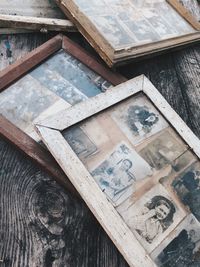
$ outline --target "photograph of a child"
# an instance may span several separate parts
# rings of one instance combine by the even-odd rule
[[[137,181],[152,175],[152,171],[150,166],[137,154],[137,152],[130,148],[126,143],[122,142],[114,148],[114,149],[106,159],[97,167],[91,172],[91,174],[97,182],[101,189],[113,203],[115,206],[120,204],[134,192],[134,185]]]
[[[87,158],[87,157],[92,155],[98,151],[97,147],[96,146],[84,132],[81,128],[77,126],[73,126],[62,133],[64,138],[65,138],[71,147],[80,159],[82,159]]]
[[[138,239],[150,253],[176,226],[185,216],[185,212],[180,208],[176,204],[169,195],[165,188],[161,185],[155,185],[151,190],[146,193],[136,202],[131,205],[123,206],[123,204],[117,209],[120,214],[124,220],[130,228],[135,234]]]
[[[155,170],[159,170],[169,165],[173,165],[173,161],[174,161],[182,155],[187,149],[186,145],[183,142],[179,137],[179,140],[173,135],[171,131],[167,130],[163,131],[160,135],[147,145],[140,151],[140,155],[149,163],[151,167],[157,169]]]
[[[189,215],[188,217],[190,217],[178,228],[183,228],[180,230],[175,230],[179,232],[178,233],[176,237],[168,244],[156,258],[156,262],[159,267],[196,267],[200,266],[200,225],[198,221],[193,216]]]
[[[168,124],[157,110],[153,106],[147,98],[143,96],[139,96],[139,97],[128,100],[118,105],[117,109],[111,112],[111,117],[122,131],[133,144],[139,144],[145,139],[162,130],[169,125]]]
[[[197,163],[192,164],[187,170],[180,175],[173,181],[171,185],[181,200],[190,210],[196,217],[200,222],[200,162],[195,162]]]

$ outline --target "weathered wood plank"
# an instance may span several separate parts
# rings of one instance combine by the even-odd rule
[[[81,266],[94,267],[125,267],[127,265],[121,257],[114,246],[83,203],[76,200],[69,195],[48,176],[40,170],[23,155],[4,142],[0,140],[1,188],[0,200],[1,202],[1,207],[0,228],[1,237],[0,254],[1,265],[4,267],[21,266],[42,266],[46,267],[55,266],[69,266],[77,267]]]
[[[4,69],[11,64],[15,62],[19,59],[23,57],[29,52],[36,48],[51,38],[51,35],[47,35],[36,33],[31,33],[27,34],[7,35],[1,35],[0,38],[0,70]]]
[[[30,30],[45,32],[52,31],[61,31],[65,32],[69,31],[76,31],[76,29],[74,25],[69,20],[65,19],[61,19],[43,18],[32,17],[28,16],[4,15],[0,14],[0,23],[2,27],[12,28],[21,29],[19,28]]]
[[[69,181],[66,176],[61,169],[56,163],[54,159],[51,155],[46,149],[31,138],[22,131],[16,127],[7,120],[1,115],[0,116],[0,136],[5,139],[11,143],[18,149],[28,156],[31,160],[40,166],[43,170],[47,172],[51,175],[61,184],[65,187],[66,187],[77,196],[78,196],[77,192],[76,191]]]
[[[194,17],[196,17],[197,20],[200,21],[200,7],[199,9],[200,4],[198,0],[179,0],[180,2],[181,3],[192,13]]]
[[[25,29],[20,29],[8,28],[4,28],[0,27],[0,33],[1,35],[6,34],[10,34],[23,33],[27,33],[32,32],[32,31]]]
[[[179,1],[173,0],[167,0],[167,2],[171,4],[175,10],[189,22],[195,29],[199,31],[200,29],[200,25],[198,21],[195,16],[194,17],[192,13],[193,11],[194,10],[189,10],[184,4],[183,2],[182,6]]]

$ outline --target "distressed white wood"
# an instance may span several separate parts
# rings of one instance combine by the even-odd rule
[[[99,188],[97,184],[73,151],[59,131],[53,130],[45,127],[37,126],[37,129],[42,139],[70,180],[79,192],[86,203],[92,211],[100,223],[129,264],[132,267],[138,267],[145,266],[151,267],[156,266],[154,262],[149,257],[144,249],[137,240],[134,235],[117,212],[111,203],[107,199],[103,192]]]
[[[144,75],[144,80],[143,91],[150,99],[157,108],[169,122],[175,129],[200,159],[200,141],[197,137],[185,123],[180,117],[173,109],[165,99],[154,86]]]
[[[20,32],[26,32],[25,29],[32,31],[45,31],[49,30],[56,31],[54,30],[63,31],[63,30],[64,22],[58,20],[62,20],[67,21],[67,26],[64,31],[74,31],[75,27],[70,25],[70,22],[66,18],[66,17],[62,12],[57,6],[55,2],[51,0],[28,0],[24,1],[20,0],[0,0],[0,13],[2,17],[0,21],[1,26],[5,29],[0,30],[0,33],[5,34],[16,33],[20,33],[19,29],[23,30]],[[34,18],[35,20],[31,19]]]
[[[60,111],[54,115],[42,121],[36,121],[36,124],[59,130],[63,130],[68,127],[74,124],[79,122],[84,119],[93,115],[123,100],[132,95],[142,91],[143,83],[143,75],[130,80],[111,89],[102,94],[96,96],[76,105],[69,109],[64,109]]]
[[[1,0],[0,3],[0,14],[13,15],[17,15],[32,16],[37,17],[56,18],[62,18],[66,17],[63,14],[56,5],[55,1],[49,0]]]
[[[5,27],[20,28],[31,30],[35,30],[46,31],[50,30],[55,31],[75,31],[75,26],[69,20],[63,19],[42,18],[28,16],[4,15],[0,14],[0,21],[1,25]]]

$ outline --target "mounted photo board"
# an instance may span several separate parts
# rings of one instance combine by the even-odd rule
[[[65,16],[57,6],[54,1],[42,0],[28,0],[24,1],[18,0],[11,0],[9,1],[5,0],[1,0],[0,5],[0,33],[9,33],[7,28],[12,28],[14,32],[19,33],[19,29],[28,30],[41,31],[45,32],[48,31],[76,31],[75,26],[68,20],[67,20]]]
[[[152,266],[180,266],[182,260],[199,264],[198,254],[200,247],[199,239],[200,233],[200,141],[187,126],[147,78],[142,75],[110,89],[103,94],[94,97],[67,109],[61,110],[52,116],[37,122],[36,128],[47,147],[104,229],[131,267]]]
[[[38,136],[34,131],[33,122],[39,116],[45,117],[57,111],[61,108],[75,104],[97,94],[101,93],[111,87],[125,81],[125,78],[115,73],[104,67],[77,45],[65,36],[58,35],[33,51],[22,59],[0,72],[0,113],[23,131],[31,136],[37,141],[39,141]]]
[[[156,53],[160,53],[166,50],[189,44],[200,40],[200,23],[191,15],[189,11],[180,4],[178,0],[121,0],[123,1],[115,0],[92,1],[90,0],[55,0],[70,20],[76,25],[78,29],[95,49],[109,66],[124,64],[134,59],[139,58]]]

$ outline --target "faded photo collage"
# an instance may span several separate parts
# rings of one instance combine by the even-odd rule
[[[90,4],[82,0],[76,0],[77,4],[84,14],[89,17],[89,18],[98,30],[104,37],[115,49],[119,49],[125,46],[136,46],[164,40],[188,34],[193,30],[190,24],[177,13],[174,9],[167,1],[155,0],[114,0],[90,1]]]
[[[142,94],[138,94],[113,106],[102,112],[64,131],[63,135],[83,164],[94,179],[101,190],[112,204],[139,241],[151,256],[159,263],[158,266],[164,266],[161,258],[157,259],[160,254],[156,254],[157,249],[171,235],[191,213],[198,219],[198,205],[192,197],[198,198],[198,180],[200,176],[199,165],[195,156],[172,127],[168,123],[147,97]]]

